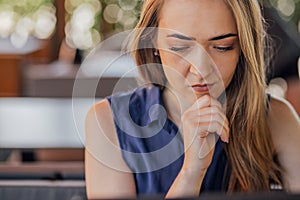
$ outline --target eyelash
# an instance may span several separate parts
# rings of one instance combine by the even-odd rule
[[[169,49],[172,51],[179,52],[179,51],[183,51],[189,48],[190,47],[170,47]]]
[[[222,52],[224,52],[229,51],[234,49],[234,47],[232,46],[224,47],[220,47],[216,46],[214,47],[217,51]]]
[[[234,48],[233,46],[223,47],[214,46],[215,49],[220,52],[224,52],[229,51],[234,49]],[[172,51],[178,52],[183,51],[189,48],[190,47],[185,46],[187,47],[174,47],[168,48]]]

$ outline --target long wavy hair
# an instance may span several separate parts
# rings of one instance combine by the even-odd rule
[[[278,184],[283,185],[280,177],[283,171],[277,163],[274,158],[276,154],[267,121],[267,112],[266,79],[265,75],[268,45],[264,19],[262,16],[260,5],[257,0],[224,0],[231,10],[236,21],[241,52],[235,73],[231,82],[226,89],[227,104],[226,115],[229,121],[230,127],[230,133],[229,144],[225,146],[231,171],[229,179],[228,192],[249,191],[265,191],[270,190],[270,179]],[[158,27],[158,23],[161,9],[163,5],[164,0],[145,0],[142,9],[140,18],[133,35],[132,50],[137,66],[141,66],[151,64],[150,67],[138,69],[142,78],[147,82],[159,83],[164,86],[167,81],[162,69],[159,56],[154,55],[155,49],[153,39],[157,35],[155,30],[148,27]]]

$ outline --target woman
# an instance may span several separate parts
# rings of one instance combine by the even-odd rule
[[[203,192],[220,191],[236,192],[243,191],[265,191],[281,188],[293,192],[300,192],[300,173],[297,166],[300,166],[299,154],[300,150],[300,122],[294,111],[286,101],[270,98],[266,95],[264,50],[266,45],[262,18],[259,5],[257,1],[215,0],[146,0],[144,4],[140,20],[134,33],[133,54],[142,77],[146,83],[152,83],[147,86],[139,88],[130,93],[114,95],[96,104],[87,115],[86,124],[86,175],[87,193],[89,198],[112,198],[151,194],[162,194],[169,198],[187,196],[197,196]]]

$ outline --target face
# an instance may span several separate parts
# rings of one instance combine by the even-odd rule
[[[231,81],[237,65],[240,50],[235,20],[232,13],[223,0],[165,0],[164,4],[161,11],[158,24],[157,45],[165,74],[168,81],[167,87],[172,89],[173,92],[182,96],[191,103],[201,96],[208,94],[216,98],[221,94]]]

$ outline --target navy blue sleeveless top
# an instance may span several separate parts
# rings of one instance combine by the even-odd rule
[[[154,85],[147,87],[142,87],[130,92],[115,94],[107,98],[110,104],[113,114],[114,120],[123,158],[133,173],[136,185],[136,190],[138,195],[165,195],[168,191],[174,180],[182,167],[184,156],[184,147],[182,139],[177,126],[173,122],[167,118],[162,99],[162,90]],[[230,171],[227,167],[227,157],[222,143],[219,139],[216,144],[212,162],[208,169],[202,184],[201,193],[206,192],[225,192],[227,189]]]

